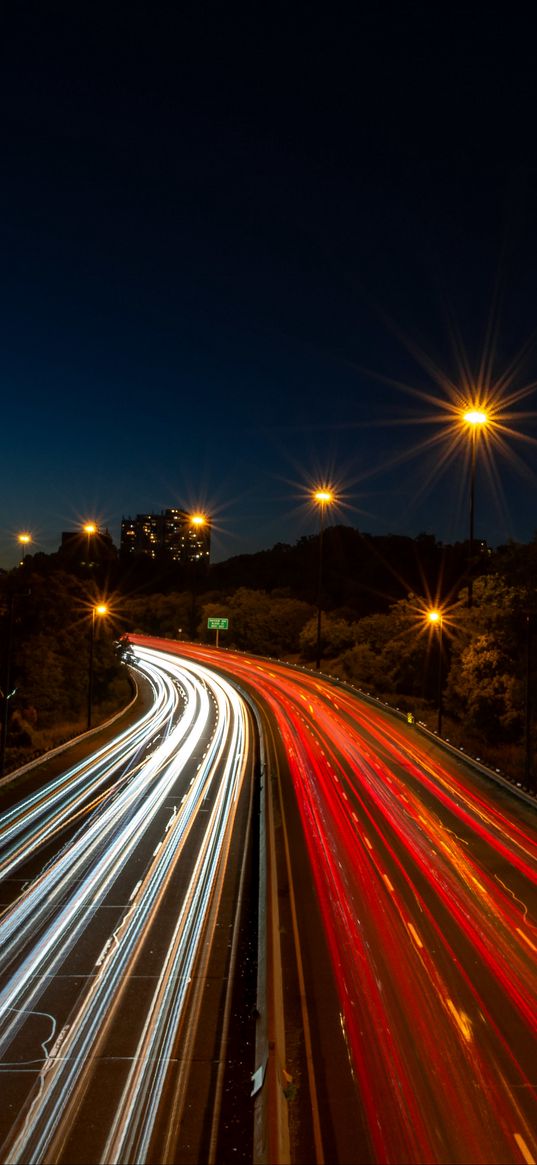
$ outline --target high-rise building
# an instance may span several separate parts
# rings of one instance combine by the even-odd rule
[[[163,543],[163,532],[164,528],[163,515],[145,514],[138,514],[135,519],[127,518],[122,519],[121,528],[120,553],[124,556],[144,555],[153,559],[161,558]]]
[[[123,558],[129,558],[140,555],[161,561],[175,562],[181,564],[197,562],[209,564],[210,554],[210,520],[200,515],[193,515],[181,509],[169,508],[159,514],[140,514],[133,518],[123,518],[121,525],[121,537],[120,550]]]

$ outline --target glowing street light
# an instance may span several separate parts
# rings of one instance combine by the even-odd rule
[[[463,420],[470,425],[474,427],[474,430],[483,425],[487,424],[489,419],[487,413],[480,409],[474,409],[472,408],[463,414]]]
[[[199,552],[199,542],[196,549],[196,554],[191,561],[190,565],[191,567],[190,572],[192,584],[191,593],[190,634],[191,639],[195,639],[196,627],[196,608],[197,586],[197,565],[198,561],[201,556]],[[208,523],[208,517],[200,512],[189,515],[189,521],[190,529],[195,532],[200,532]]]
[[[19,565],[23,565],[25,554],[25,550],[32,542],[32,537],[30,533],[26,532],[22,532],[17,535],[17,540],[21,548],[21,554],[22,556],[20,560]]]
[[[91,556],[90,552],[91,544],[91,540],[98,532],[98,525],[93,521],[87,521],[82,527],[83,532],[86,534],[86,554],[88,571],[91,567]]]
[[[89,656],[88,683],[87,729],[90,730],[92,726],[93,692],[94,648],[96,619],[105,617],[108,613],[109,609],[106,603],[101,603],[92,605],[90,631]]]
[[[490,422],[489,413],[484,409],[474,405],[461,411],[461,419],[468,427],[470,432],[471,448],[470,481],[469,547],[468,594],[468,607],[472,607],[473,599],[473,579],[472,575],[474,562],[474,536],[475,502],[476,452],[477,439],[480,431],[485,431]]]
[[[442,732],[443,696],[442,691],[443,669],[443,614],[441,610],[435,608],[427,611],[426,616],[427,620],[432,628],[438,627],[438,694],[437,701],[438,711],[437,734],[441,738]]]
[[[316,668],[320,670],[321,652],[322,595],[323,573],[323,542],[324,518],[326,507],[334,503],[336,499],[333,490],[326,486],[322,486],[311,492],[311,497],[319,509],[319,555],[317,601],[317,625],[316,648]]]

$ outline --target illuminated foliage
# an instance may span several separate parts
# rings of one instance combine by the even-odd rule
[[[453,714],[469,729],[483,734],[491,741],[515,739],[521,732],[524,707],[523,689],[525,636],[520,614],[525,602],[525,592],[510,585],[497,574],[477,581],[474,591],[474,607],[470,610],[460,607],[458,633],[454,636],[452,661],[445,693],[446,709]]]
[[[14,749],[50,747],[57,733],[68,735],[80,730],[84,721],[87,696],[90,619],[91,605],[99,597],[89,593],[87,585],[73,575],[58,571],[45,575],[27,571],[21,579],[15,578],[13,630],[11,660],[11,681],[14,692],[10,705],[10,727],[7,752],[8,764]],[[94,701],[96,706],[117,707],[129,700],[130,689],[125,672],[120,666],[114,647],[115,626],[111,618],[99,622],[94,645]]]
[[[299,638],[304,625],[311,615],[312,609],[309,604],[282,594],[269,595],[265,592],[241,588],[226,600],[207,603],[203,605],[203,618],[198,631],[203,637],[212,641],[214,634],[207,631],[207,618],[215,616],[227,617],[229,621],[229,631],[224,633],[221,640],[226,646],[232,646],[261,655],[280,656],[297,652],[299,648]]]
[[[321,632],[321,648],[323,657],[332,657],[337,656],[353,645],[355,638],[354,625],[346,620],[323,614]],[[303,658],[311,661],[316,656],[317,634],[317,617],[315,616],[305,626],[300,635],[300,647]]]

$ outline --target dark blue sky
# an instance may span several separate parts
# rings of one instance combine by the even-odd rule
[[[3,261],[0,321],[2,393],[0,491],[0,566],[17,562],[16,531],[30,528],[39,549],[55,550],[61,531],[96,516],[118,541],[121,516],[174,505],[205,507],[215,518],[214,558],[261,549],[315,531],[317,516],[303,503],[307,486],[322,477],[338,482],[347,502],[336,517],[371,533],[434,533],[445,542],[467,537],[467,481],[461,456],[452,457],[439,478],[439,448],[423,449],[423,440],[440,427],[419,423],[440,413],[446,390],[410,349],[417,344],[457,386],[461,376],[450,337],[457,326],[473,372],[477,372],[493,303],[496,381],[534,329],[537,282],[537,192],[533,121],[536,93],[530,28],[483,8],[442,14],[413,6],[362,6],[345,22],[327,7],[315,18],[309,6],[253,8],[250,20],[222,5],[115,4],[102,6],[80,4],[19,4],[3,19],[0,68],[2,96],[0,219]],[[476,530],[492,543],[532,537],[536,528],[535,445],[506,437],[527,468],[526,476],[500,451],[495,491],[478,463]],[[514,404],[508,427],[535,438],[536,391]],[[537,351],[533,346],[503,396],[537,380]],[[395,385],[405,384],[440,401],[415,396]]]

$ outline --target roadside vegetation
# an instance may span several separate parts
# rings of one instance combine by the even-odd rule
[[[415,539],[375,539],[344,527],[325,531],[321,646],[322,670],[397,708],[436,731],[441,682],[443,737],[523,784],[534,770],[531,746],[537,731],[537,646],[534,641],[537,624],[537,540],[482,553],[474,568],[473,603],[469,608],[464,546],[444,547],[427,534]],[[209,617],[227,617],[230,629],[220,632],[219,645],[314,668],[317,648],[318,539],[309,537],[296,544],[217,564],[202,576],[178,570],[175,577],[149,576],[146,562],[138,579],[131,563],[123,575],[87,578],[60,568],[53,556],[40,556],[0,579],[0,663],[4,677],[11,603],[11,689],[6,770],[85,729],[92,604],[112,593],[110,615],[98,626],[94,647],[94,723],[98,723],[127,703],[132,691],[116,645],[122,633],[136,631],[173,639],[215,643],[215,633],[207,628]],[[426,610],[435,605],[443,610],[442,634],[426,620]]]
[[[5,772],[17,768],[30,759],[84,732],[87,726],[87,707],[92,604],[96,601],[94,589],[72,575],[61,571],[43,575],[26,568],[8,576],[0,595],[0,624],[3,668],[0,686],[5,690],[7,651],[9,645],[9,672],[8,731],[5,756]],[[117,626],[113,617],[96,625],[93,656],[93,725],[101,723],[132,699],[132,689],[126,669],[122,665],[115,644]]]

